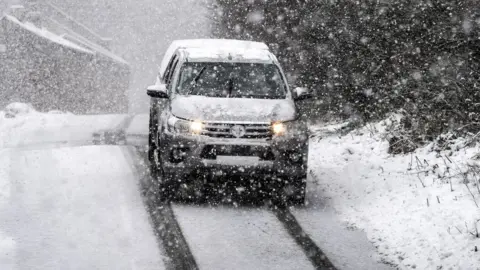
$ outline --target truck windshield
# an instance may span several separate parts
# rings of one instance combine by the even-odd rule
[[[213,97],[261,98],[266,99],[282,99],[286,97],[286,86],[277,65],[272,64],[244,63],[193,62],[183,64],[181,70],[176,92],[182,95],[197,95]]]

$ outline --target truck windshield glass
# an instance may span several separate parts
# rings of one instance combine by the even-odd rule
[[[178,84],[177,85],[177,93],[184,95],[197,95],[213,97],[262,98],[266,99],[282,99],[286,97],[286,87],[279,70],[277,66],[273,64],[243,63],[219,63],[197,62],[184,63],[181,70]],[[202,73],[198,76],[201,71]]]

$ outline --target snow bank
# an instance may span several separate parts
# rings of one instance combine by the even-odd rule
[[[32,113],[36,113],[35,109],[29,104],[21,103],[16,102],[18,103],[12,103],[6,106],[4,112],[3,116],[6,118],[14,118],[18,116],[23,116]]]
[[[126,134],[129,135],[135,135],[148,136],[149,132],[149,115],[147,114],[140,114],[133,117],[132,120],[126,130]]]
[[[475,248],[480,246],[480,239],[475,237],[477,222],[480,218],[480,212],[472,197],[480,204],[480,192],[470,178],[470,183],[465,186],[462,172],[468,171],[467,162],[479,152],[479,147],[471,148],[462,148],[454,145],[452,151],[437,153],[432,151],[432,145],[419,149],[410,155],[391,156],[387,153],[388,143],[383,139],[386,126],[386,121],[360,129],[345,136],[321,136],[312,139],[310,152],[311,172],[315,179],[316,185],[310,193],[310,203],[317,204],[325,203],[334,208],[349,227],[363,229],[384,261],[398,266],[403,269],[480,269],[480,253],[475,253]],[[339,126],[320,129],[328,131]]]
[[[133,117],[130,123],[125,132],[126,134],[126,140],[127,144],[139,147],[148,147],[149,122],[149,114],[140,114]]]
[[[36,111],[29,105],[21,103],[14,103],[7,106],[3,112],[0,112],[0,148],[22,147],[49,144],[61,144],[74,145],[90,143],[94,132],[108,129],[113,130],[123,123],[127,116],[125,115],[74,115],[70,113],[55,111],[48,113],[41,113]]]

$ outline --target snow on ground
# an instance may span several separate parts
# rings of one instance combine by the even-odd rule
[[[465,165],[469,159],[479,152],[479,147],[462,149],[451,153],[447,152],[438,153],[430,151],[431,145],[408,155],[391,156],[387,153],[388,143],[382,137],[386,128],[381,122],[350,133],[344,136],[318,136],[318,141],[312,141],[311,148],[310,166],[316,185],[311,187],[310,204],[333,208],[342,220],[351,228],[358,228],[365,231],[369,240],[374,244],[383,260],[397,265],[402,269],[480,269],[480,252],[475,252],[475,247],[480,247],[480,239],[474,236],[476,223],[480,218],[480,212],[461,177],[454,177],[465,170]],[[480,191],[471,183],[469,187],[480,204]],[[451,192],[450,179],[454,190]]]
[[[148,135],[149,131],[149,115],[147,114],[138,114],[133,117],[129,125],[126,130],[126,134],[137,135]]]
[[[347,229],[345,225],[341,223],[331,209],[321,205],[310,206],[309,207],[291,209],[292,213],[305,231],[322,250],[333,264],[339,269],[344,270],[356,270],[360,269],[377,270],[393,270],[385,264],[380,263],[374,248],[365,236],[363,232]]]
[[[0,113],[0,148],[23,147],[30,147],[35,145],[58,144],[64,144],[68,145],[77,144],[81,145],[92,142],[92,133],[100,130],[111,129],[115,129],[126,119],[127,115],[75,115],[67,113],[56,112],[44,113],[37,112],[26,104],[16,103],[7,106],[6,110]]]
[[[122,148],[111,146],[71,147],[91,143],[93,133],[102,130],[118,130],[129,117],[125,115],[106,115],[78,116],[62,112],[40,113],[25,104],[13,104],[0,114],[0,269],[28,269],[35,264],[35,269],[75,268],[82,269],[99,267],[121,269],[162,268],[161,256],[134,180],[135,176],[124,158]],[[465,165],[478,166],[479,162],[472,159],[479,151],[479,147],[437,154],[428,146],[408,155],[391,156],[387,152],[388,144],[383,138],[385,127],[381,124],[371,125],[339,137],[338,132],[344,133],[346,125],[339,124],[331,126],[313,127],[312,131],[317,134],[311,139],[310,158],[311,176],[309,182],[308,207],[291,209],[302,226],[336,265],[343,269],[385,269],[374,261],[378,257],[403,269],[480,269],[480,252],[475,252],[475,247],[480,247],[480,239],[474,237],[476,223],[480,218],[480,212],[461,176],[469,168]],[[310,268],[311,264],[271,212],[260,209],[242,209],[193,207],[176,205],[174,211],[200,267],[208,269],[221,267],[232,268]],[[127,140],[145,145],[148,131],[148,114],[132,117],[126,132]],[[471,183],[468,187],[480,205],[480,190]],[[362,230],[377,249],[376,256],[366,241],[364,234],[356,229]],[[459,139],[453,149],[463,145]]]
[[[11,183],[7,180],[10,173],[10,160],[7,155],[7,151],[0,149],[0,211],[6,208],[10,199],[11,189]],[[13,256],[15,249],[15,242],[12,237],[5,234],[3,226],[3,221],[0,214],[0,269],[14,269],[14,263]]]
[[[124,155],[125,148],[113,146],[83,146],[79,147],[49,148],[33,150],[27,148],[0,150],[0,184],[1,188],[0,201],[0,269],[164,269],[161,255],[146,212],[135,180],[136,176]]]
[[[312,265],[302,251],[284,229],[282,224],[276,219],[275,215],[267,210],[255,208],[240,208],[218,207],[210,208],[203,206],[194,206],[174,205],[173,210],[200,269],[313,269]]]
[[[348,122],[342,122],[344,123],[340,123],[325,125],[315,125],[310,127],[310,132],[311,132],[316,135],[320,135],[325,136],[338,134],[342,132],[342,130],[344,130],[348,128],[349,124]]]
[[[79,116],[61,112],[39,113],[27,104],[13,103],[0,112],[0,269],[164,269],[161,254],[139,191],[137,185],[135,173],[125,157],[125,148],[110,146],[75,146],[92,144],[92,133],[103,130],[118,130],[127,119],[127,115],[89,115]]]
[[[142,147],[148,147],[149,119],[149,114],[140,114],[134,116],[131,120],[128,127],[125,132],[126,136],[127,144]]]

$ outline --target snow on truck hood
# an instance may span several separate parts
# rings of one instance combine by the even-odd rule
[[[236,121],[259,122],[286,121],[294,119],[296,111],[293,101],[286,99],[261,99],[239,98],[222,98],[199,96],[177,96],[172,101],[171,106],[173,115],[177,117],[191,120],[212,121]]]

